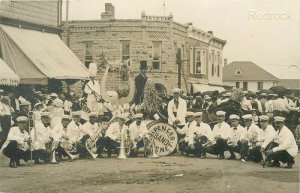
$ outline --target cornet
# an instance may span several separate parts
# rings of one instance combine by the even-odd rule
[[[156,147],[154,138],[151,134],[151,143],[152,155],[149,156],[149,158],[159,158],[159,154],[158,156],[156,152]]]

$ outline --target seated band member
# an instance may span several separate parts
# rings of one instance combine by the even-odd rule
[[[267,158],[273,161],[272,165],[269,165],[275,167],[280,167],[280,162],[287,163],[286,169],[287,168],[292,168],[293,164],[295,163],[294,159],[296,156],[298,152],[298,147],[296,143],[295,139],[292,133],[284,124],[285,118],[283,117],[278,116],[274,117],[274,122],[276,133],[274,140],[278,145],[276,146],[274,143],[273,148],[274,149],[269,150],[266,152]]]
[[[188,134],[191,127],[190,127],[192,122],[194,122],[194,112],[190,112],[190,111],[186,113],[186,124],[182,125],[176,125],[176,131],[178,136],[179,142],[179,152],[180,150],[182,155],[183,155],[185,151],[185,150],[188,146],[189,138]]]
[[[24,116],[20,116],[16,118],[17,126],[12,127],[9,132],[6,142],[3,145],[1,150],[6,157],[10,158],[10,161],[9,166],[15,168],[20,165],[20,159],[24,159],[22,160],[27,161],[30,159],[30,153],[29,149],[30,145],[30,137],[26,129],[28,126],[28,118]]]
[[[276,132],[272,125],[269,124],[269,117],[265,115],[264,115],[259,116],[259,117],[261,128],[260,132],[258,134],[257,140],[256,140],[253,142],[257,141],[255,146],[257,147],[253,148],[252,152],[250,151],[252,159],[257,162],[259,160],[261,160],[262,156],[261,152],[262,153],[263,152],[273,139],[276,134]]]
[[[253,161],[253,157],[251,157],[253,154],[251,149],[255,148],[256,146],[257,139],[258,135],[260,132],[260,128],[252,122],[252,116],[251,114],[247,114],[242,116],[243,120],[245,125],[246,131],[241,137],[241,160],[242,162],[249,161],[249,160]],[[255,158],[255,161],[259,160],[258,162],[263,158],[261,157],[257,158]],[[249,152],[249,148],[250,150],[250,155]]]
[[[191,123],[190,128],[191,128],[188,133],[188,144],[187,153],[192,153],[196,156],[201,156],[202,159],[206,158],[206,152],[205,148],[206,148],[204,144],[208,142],[213,140],[213,134],[211,129],[209,125],[203,122],[202,121],[202,112],[196,112],[194,115],[194,122]]]
[[[116,154],[118,154],[121,140],[121,138],[125,139],[125,133],[127,132],[128,128],[125,124],[127,117],[126,117],[122,115],[118,115],[118,121],[111,124],[108,128],[106,132],[107,142],[108,157],[111,157],[111,154],[113,150],[114,150]],[[123,135],[122,137],[120,136]]]
[[[148,130],[143,120],[143,114],[137,114],[132,118],[136,120],[130,124],[129,127],[129,136],[130,140],[133,140],[133,146],[131,147],[129,156],[132,157],[137,157],[139,148],[145,147],[144,146],[144,139],[147,138],[148,138]]]
[[[213,151],[208,152],[213,154],[217,154],[218,155],[218,159],[224,159],[224,152],[227,148],[227,142],[232,133],[232,128],[224,121],[226,112],[222,111],[217,111],[216,113],[218,121],[218,122],[215,126],[214,124],[213,133],[214,139],[216,142],[213,147],[212,149]]]
[[[42,112],[40,115],[41,120],[35,122],[35,127],[31,131],[30,135],[32,139],[33,143],[32,142],[33,152],[33,157],[36,164],[40,163],[39,159],[44,161],[44,163],[49,162],[50,154],[49,150],[48,152],[46,146],[51,140],[51,136],[50,119],[50,113],[48,112]]]
[[[246,129],[239,124],[240,118],[238,115],[232,114],[229,118],[231,123],[232,133],[227,142],[228,146],[228,149],[230,153],[231,154],[229,158],[226,159],[231,160],[235,160],[236,158],[235,153],[240,153],[241,148],[241,144],[240,139],[242,135],[246,132]]]
[[[81,112],[79,111],[78,111],[70,113],[72,114],[72,119],[70,123],[68,124],[67,129],[69,130],[70,136],[69,141],[72,143],[76,143],[77,150],[78,151],[74,153],[79,153],[79,157],[82,158],[89,156],[84,144],[81,140],[83,136],[82,135],[82,124],[80,123],[81,117]]]
[[[89,121],[83,124],[82,127],[83,138],[81,140],[84,145],[86,141],[89,137],[90,138],[94,141],[95,141],[97,148],[97,158],[103,158],[103,151],[105,144],[105,138],[103,132],[102,134],[103,127],[99,126],[98,121],[98,113],[94,112],[90,112],[92,113],[89,113]]]

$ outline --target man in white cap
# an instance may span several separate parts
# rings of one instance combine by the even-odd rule
[[[174,98],[168,102],[168,122],[170,125],[179,124],[185,124],[185,118],[187,110],[187,105],[185,100],[180,97],[181,90],[180,88],[176,88],[172,90]]]
[[[128,128],[125,124],[127,117],[123,115],[119,115],[118,117],[118,121],[111,124],[110,125],[107,130],[106,132],[107,142],[108,157],[111,157],[111,154],[113,150],[114,150],[116,154],[118,154],[121,140],[126,138],[126,135]]]
[[[30,135],[32,139],[32,146],[33,156],[35,163],[35,164],[39,164],[41,162],[38,160],[43,160],[45,164],[47,162],[48,162],[50,157],[50,153],[46,150],[46,146],[51,140],[52,139],[51,134],[50,121],[50,117],[49,119],[50,113],[48,112],[43,112],[39,115],[41,116],[41,120],[35,122],[34,129],[32,129]]]
[[[16,119],[16,118],[20,116],[24,116],[28,118],[28,115],[30,108],[31,103],[28,101],[24,101],[22,102],[21,102],[19,106],[20,106],[20,110],[16,112],[12,119],[13,120],[15,124],[12,126],[15,126],[17,122]]]
[[[131,157],[135,157],[139,154],[138,153],[139,148],[144,147],[144,140],[147,140],[148,136],[148,130],[143,120],[143,114],[137,114],[133,117],[134,121],[129,125],[129,137],[130,139],[133,143],[133,147],[131,147],[129,156]]]
[[[96,78],[97,71],[97,67],[95,63],[90,63],[89,68],[90,78],[89,82],[87,82],[84,88],[84,93],[87,94],[87,107],[90,111],[91,112],[99,112],[99,103],[102,98],[101,95],[101,91],[99,82]]]
[[[27,131],[26,131],[28,124],[28,118],[24,116],[20,116],[16,118],[17,124],[17,126],[11,128],[7,137],[6,141],[3,145],[1,150],[5,156],[6,156],[11,159],[10,160],[9,166],[13,168],[15,168],[20,165],[20,159],[24,159],[22,160],[27,161],[30,159],[30,153],[29,149],[31,140],[29,135]]]
[[[240,125],[239,120],[240,122],[240,117],[237,115],[233,114],[229,116],[230,121],[232,130],[232,133],[227,142],[228,146],[228,149],[230,153],[231,154],[229,158],[226,159],[231,160],[235,160],[236,158],[235,153],[240,153],[241,148],[241,144],[240,139],[242,135],[246,132],[246,129]]]
[[[247,114],[242,116],[243,120],[245,125],[246,131],[241,137],[241,161],[244,162],[248,160],[252,160],[251,156],[250,158],[249,155],[249,149],[251,149],[254,147],[255,147],[260,130],[260,128],[252,122],[252,116],[251,114]]]
[[[272,160],[273,162],[270,166],[276,167],[280,167],[280,162],[284,163],[288,163],[287,164],[286,168],[292,168],[292,167],[295,162],[294,160],[298,153],[298,147],[292,132],[284,125],[285,118],[283,117],[278,116],[274,117],[274,122],[276,133],[274,140],[278,145],[279,146],[273,145],[273,149],[269,150],[266,152],[267,158],[268,159]]]
[[[103,127],[99,126],[98,119],[98,113],[96,112],[93,112],[89,113],[89,121],[83,124],[82,129],[83,137],[81,140],[84,145],[86,141],[89,137],[90,138],[94,141],[97,140],[96,142],[97,150],[97,158],[103,158],[103,155],[102,155],[104,147],[106,142],[103,132],[102,133]]]
[[[225,116],[226,112],[222,111],[217,111],[216,113],[218,122],[215,126],[214,124],[213,132],[213,136],[216,141],[216,143],[213,147],[213,148],[218,156],[218,159],[224,159],[224,152],[227,148],[227,142],[232,133],[233,132],[231,127],[225,122]]]
[[[211,129],[209,125],[203,122],[202,121],[202,112],[196,112],[194,115],[194,122],[191,123],[190,128],[191,128],[188,132],[188,148],[186,152],[187,154],[192,153],[197,157],[201,156],[202,159],[206,158],[206,151],[204,145],[206,143],[213,140],[213,134]]]
[[[178,136],[179,142],[178,141],[179,147],[179,152],[180,150],[182,155],[183,155],[185,151],[185,150],[188,146],[189,138],[188,134],[190,129],[191,129],[191,123],[194,122],[194,117],[195,113],[193,112],[188,111],[186,114],[186,124],[180,125],[176,125],[176,131]]]

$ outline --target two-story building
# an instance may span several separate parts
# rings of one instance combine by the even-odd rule
[[[81,20],[64,22],[63,25],[64,32],[62,35],[64,41],[69,47],[86,66],[90,63],[104,56],[113,61],[119,61],[130,60],[130,67],[136,76],[139,71],[139,61],[147,59],[149,68],[148,77],[156,81],[157,91],[164,93],[170,93],[171,89],[178,86],[183,88],[183,90],[189,90],[191,84],[211,84],[218,85],[222,84],[222,68],[223,64],[222,53],[226,41],[215,37],[212,32],[207,32],[194,27],[191,23],[187,24],[181,24],[173,20],[172,12],[167,16],[152,16],[148,15],[143,11],[140,19],[115,19],[114,5],[107,3],[105,5],[105,12],[101,14],[101,19],[97,20],[79,21]],[[117,81],[121,81],[114,76],[109,76],[109,88],[115,90],[121,85],[113,83]],[[99,71],[99,80],[103,76],[103,71]]]

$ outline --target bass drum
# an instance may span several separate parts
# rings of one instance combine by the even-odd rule
[[[176,131],[175,130],[172,126],[166,123],[158,121],[146,120],[145,120],[150,136],[153,136],[155,144],[156,152],[159,156],[163,156],[171,154],[175,149],[177,145],[178,140]]]

